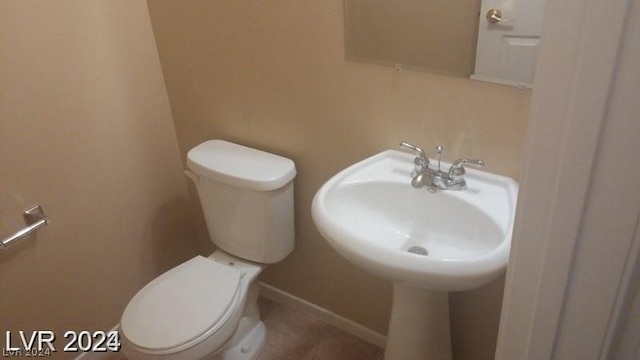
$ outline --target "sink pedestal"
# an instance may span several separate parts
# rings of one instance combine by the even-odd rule
[[[448,292],[432,291],[400,284],[394,284],[392,307],[384,360],[451,360],[452,356],[450,333]]]

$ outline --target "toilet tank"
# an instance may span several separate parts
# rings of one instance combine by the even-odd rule
[[[211,240],[221,249],[230,254],[248,260],[261,263],[274,263],[280,261],[292,251],[294,246],[294,221],[293,180],[296,174],[295,163],[287,158],[222,140],[209,140],[195,147],[187,153],[187,175],[194,180],[202,207]]]

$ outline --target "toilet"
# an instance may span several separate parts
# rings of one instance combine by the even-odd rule
[[[209,140],[188,151],[186,175],[195,183],[211,240],[219,249],[207,257],[197,256],[166,272],[150,282],[133,297],[125,309],[120,322],[120,331],[124,355],[130,360],[170,359],[175,360],[193,360],[198,359],[243,360],[255,359],[265,343],[266,331],[257,307],[258,289],[256,279],[265,265],[282,261],[294,248],[293,180],[296,174],[295,165],[291,159],[221,140]]]

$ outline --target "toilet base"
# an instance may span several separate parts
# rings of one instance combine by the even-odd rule
[[[267,333],[266,328],[263,322],[259,321],[247,334],[247,335],[234,346],[226,349],[215,357],[212,360],[253,360],[257,358],[266,343],[266,337]]]
[[[259,288],[257,282],[252,280],[247,293],[242,317],[239,322],[235,333],[228,342],[224,345],[223,350],[212,357],[212,360],[252,360],[256,359],[266,343],[267,330],[264,324],[261,320],[258,306]]]

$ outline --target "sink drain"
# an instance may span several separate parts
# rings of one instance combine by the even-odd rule
[[[420,255],[424,255],[424,256],[428,255],[428,251],[424,247],[418,246],[412,246],[407,250],[408,252]]]

